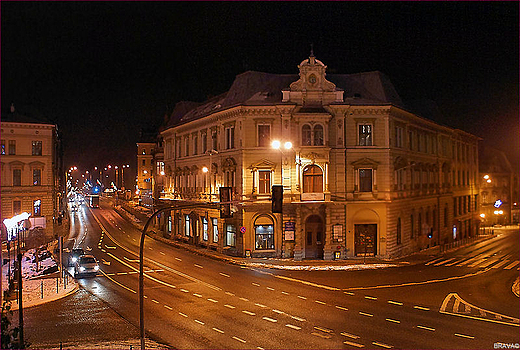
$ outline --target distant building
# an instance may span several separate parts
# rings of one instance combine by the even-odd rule
[[[501,225],[514,223],[518,223],[518,172],[514,171],[504,152],[488,147],[481,147],[480,150],[479,172],[481,208],[482,220],[485,226],[496,225]]]
[[[299,74],[273,74],[250,71],[238,75],[229,90],[200,104],[189,102],[178,103],[169,122],[161,132],[164,141],[165,186],[161,205],[200,203],[197,208],[173,210],[161,218],[159,223],[166,236],[237,256],[290,257],[297,259],[339,259],[356,256],[395,257],[475,235],[478,231],[478,138],[468,133],[437,124],[406,108],[387,76],[379,72],[352,74],[326,74],[326,66],[312,55],[298,64]],[[218,201],[220,187],[232,187],[232,218],[224,218],[208,203]],[[283,185],[283,214],[271,212],[272,185]],[[274,139],[281,143],[280,149],[272,149]],[[284,149],[285,142],[292,142],[292,148]]]
[[[1,126],[1,220],[25,212],[30,213],[31,228],[39,227],[43,228],[47,237],[53,237],[55,233],[55,224],[61,223],[60,215],[64,204],[64,173],[62,161],[61,143],[58,134],[57,125],[40,117],[17,112],[12,105],[10,113],[2,113]]]
[[[151,132],[141,131],[140,140],[137,144],[137,188],[140,204],[151,208],[154,203],[154,198],[157,199],[163,194],[165,173],[163,157],[162,137],[155,132]]]

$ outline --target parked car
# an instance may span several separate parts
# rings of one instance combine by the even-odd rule
[[[99,265],[97,261],[93,255],[83,255],[79,257],[74,266],[74,277],[89,275],[96,275],[99,270]]]
[[[81,248],[74,248],[69,255],[68,262],[68,266],[74,266],[74,265],[80,256],[85,254],[84,250]]]

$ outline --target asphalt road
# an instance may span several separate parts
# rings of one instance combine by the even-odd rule
[[[504,232],[498,237],[419,264],[402,267],[355,271],[294,271],[245,268],[197,255],[148,238],[145,242],[145,321],[147,336],[175,348],[381,348],[481,349],[494,347],[494,343],[519,343],[518,325],[519,299],[511,293],[511,285],[518,276],[519,236],[517,231]],[[94,254],[101,263],[101,274],[94,278],[80,279],[80,283],[90,296],[100,300],[135,329],[138,325],[138,245],[140,232],[108,207],[90,210],[83,205],[74,215],[69,246],[80,246]],[[80,310],[95,315],[96,311],[87,305]],[[105,319],[99,318],[96,323],[105,324]]]

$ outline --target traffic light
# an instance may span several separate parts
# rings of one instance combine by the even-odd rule
[[[272,188],[272,198],[271,196],[272,204],[272,213],[282,213],[283,199],[283,186],[281,185],[273,185]]]
[[[219,187],[220,202],[230,202],[231,200],[231,187]],[[220,218],[231,218],[232,216],[231,209],[231,205],[232,204],[229,203],[225,204],[221,204],[220,209]]]

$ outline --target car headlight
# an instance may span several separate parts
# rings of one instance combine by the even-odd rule
[[[82,266],[78,269],[82,272],[85,271],[85,267]]]
[[[94,268],[95,271],[98,271],[99,269],[99,265],[95,265]]]

